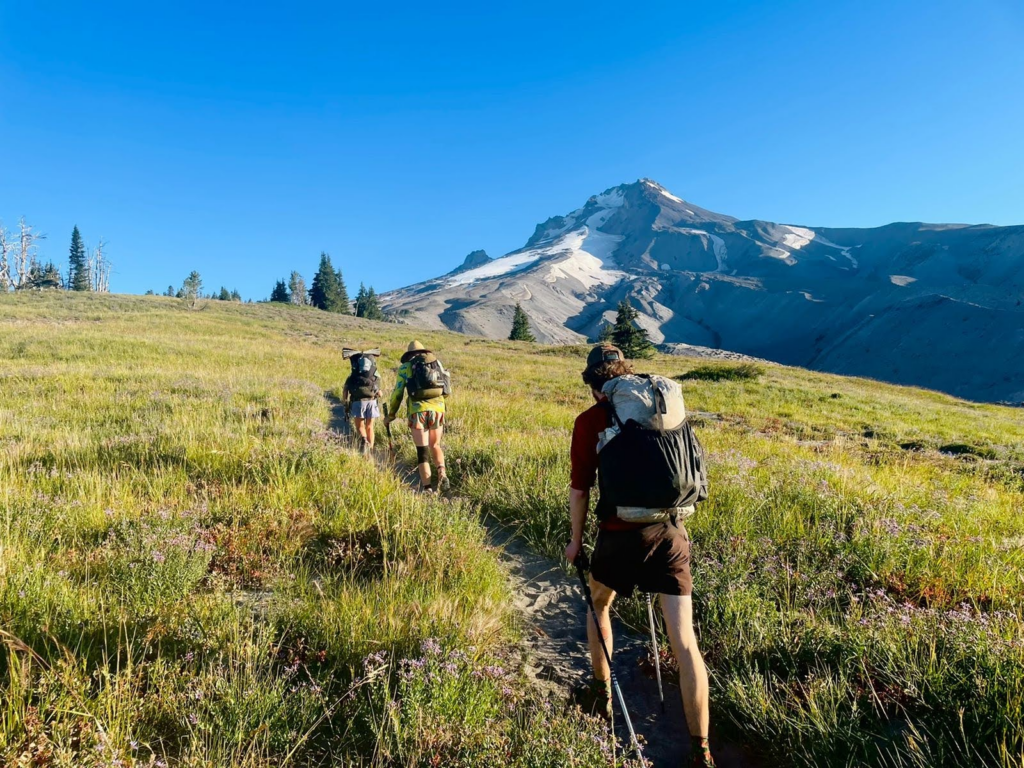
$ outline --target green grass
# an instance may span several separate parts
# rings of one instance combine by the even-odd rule
[[[520,766],[589,766],[600,760],[602,728],[574,713],[538,705],[519,672],[507,584],[474,511],[469,505],[432,502],[409,492],[399,478],[349,453],[326,429],[330,411],[324,392],[340,387],[345,372],[339,350],[371,326],[301,309],[214,304],[196,313],[169,299],[46,295],[0,297],[0,716],[0,764],[62,766],[480,765],[491,761]],[[568,731],[581,738],[574,753],[566,749]]]
[[[0,623],[8,638],[0,716],[0,757],[48,748],[69,766],[110,749],[145,766],[152,757],[176,765],[316,765],[329,755],[353,765],[595,765],[601,762],[598,730],[562,711],[542,711],[517,675],[507,586],[477,520],[481,510],[516,526],[537,549],[557,557],[567,541],[568,438],[573,419],[591,400],[579,377],[586,349],[504,343],[346,319],[303,308],[212,303],[196,313],[169,299],[43,295],[0,298]],[[1024,767],[1024,411],[961,401],[936,393],[764,364],[751,376],[732,365],[661,356],[642,368],[680,379],[711,460],[711,497],[691,521],[697,622],[712,675],[712,717],[737,739],[771,754],[770,765]],[[454,376],[448,464],[463,504],[434,504],[409,494],[399,481],[345,452],[324,432],[329,413],[323,395],[344,379],[341,345],[382,346],[385,377],[412,335],[438,351]],[[636,605],[619,608],[625,621],[643,623]],[[407,459],[411,457],[405,428],[395,425]]]

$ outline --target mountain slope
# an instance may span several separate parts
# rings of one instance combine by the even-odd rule
[[[790,364],[936,388],[968,398],[1024,401],[1024,227],[1010,227],[897,223],[870,229],[803,227],[756,220],[742,221],[686,202],[651,180],[645,179],[592,196],[582,208],[539,224],[523,248],[495,260],[473,252],[462,267],[440,278],[386,294],[385,308],[418,324],[496,338],[507,336],[515,303],[520,302],[530,316],[539,341],[576,342],[595,337],[622,298],[629,297],[641,311],[640,321],[656,342],[680,342],[726,349]]]

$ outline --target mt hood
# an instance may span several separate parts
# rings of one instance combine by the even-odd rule
[[[647,178],[594,195],[579,209],[540,223],[523,248],[493,260],[478,250],[445,276],[384,295],[384,309],[413,324],[496,338],[507,338],[516,302],[523,304],[539,342],[578,343],[597,337],[603,324],[613,320],[617,303],[627,297],[640,311],[639,321],[657,344],[681,343],[723,349],[808,368],[928,387],[977,400],[1024,401],[1024,226],[899,223],[868,229],[806,227],[755,220],[743,221],[690,204]]]

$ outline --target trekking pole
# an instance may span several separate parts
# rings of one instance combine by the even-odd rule
[[[586,603],[591,613],[604,656],[609,666],[610,680],[621,710],[630,736],[632,746],[643,767],[647,768],[648,764],[644,756],[626,707],[625,700],[612,666],[612,660],[597,616],[588,582],[585,577],[585,570],[588,566],[588,561],[582,548],[573,564],[581,582]]]
[[[651,593],[646,593],[647,609],[651,634],[652,649],[654,656],[656,677],[660,702],[663,714],[665,711],[665,702],[660,667],[660,657],[659,646],[657,640],[653,607]]]

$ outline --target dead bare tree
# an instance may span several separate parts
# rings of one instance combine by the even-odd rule
[[[89,273],[92,279],[93,289],[94,292],[109,292],[109,277],[112,264],[104,257],[103,250],[106,244],[100,239],[90,260],[89,269]]]
[[[24,217],[19,220],[19,244],[16,257],[16,274],[13,281],[16,289],[26,287],[29,281],[29,276],[38,265],[36,259],[37,241],[45,239],[45,235],[34,232],[32,226],[27,224]]]
[[[11,272],[10,258],[14,249],[13,244],[10,240],[11,233],[0,223],[0,292],[7,292],[14,284]]]

